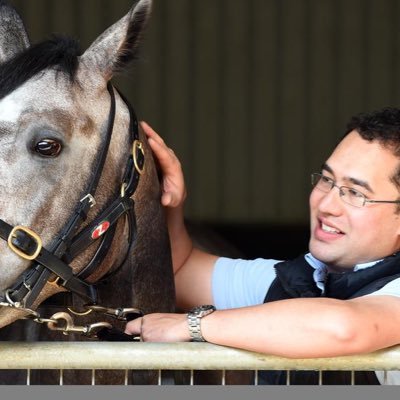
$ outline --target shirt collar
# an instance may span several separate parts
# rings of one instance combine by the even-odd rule
[[[305,256],[306,261],[315,269],[321,271],[326,271],[327,267],[324,263],[314,257],[311,253],[307,253]],[[371,262],[356,264],[353,270],[354,271],[356,271],[368,268],[373,266],[377,263],[383,260],[377,260]]]
[[[313,274],[313,278],[318,288],[324,291],[326,275],[327,275],[327,267],[324,263],[317,259],[310,253],[309,253],[304,256],[309,265],[315,269]],[[374,266],[377,262],[382,260],[378,260],[372,262],[357,264],[352,271],[356,271],[368,268]]]

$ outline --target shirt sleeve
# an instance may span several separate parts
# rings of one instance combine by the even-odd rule
[[[223,309],[236,308],[255,305],[262,304],[269,288],[276,275],[273,266],[280,261],[276,260],[266,259],[245,260],[239,259],[219,258],[216,262],[214,267],[212,279],[212,289],[214,304],[217,309]]]
[[[398,278],[388,283],[380,289],[368,295],[388,295],[393,296],[400,297],[400,278]]]

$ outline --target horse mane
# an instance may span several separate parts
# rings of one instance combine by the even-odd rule
[[[15,90],[27,81],[45,69],[55,66],[57,70],[68,75],[71,81],[74,82],[78,65],[78,56],[81,54],[78,42],[70,37],[55,35],[49,39],[31,46],[26,50],[0,65],[0,100],[8,94]]]

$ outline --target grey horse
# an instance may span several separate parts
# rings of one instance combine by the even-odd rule
[[[10,5],[0,0],[0,237],[0,333],[2,340],[23,341],[50,340],[86,340],[86,336],[75,334],[63,335],[57,330],[51,331],[60,321],[54,315],[64,315],[67,307],[87,316],[79,316],[82,326],[94,327],[98,320],[104,321],[110,332],[123,329],[124,322],[98,311],[127,307],[143,313],[173,311],[175,306],[174,287],[168,236],[160,200],[160,188],[155,164],[149,147],[132,110],[123,96],[110,82],[115,74],[124,70],[135,57],[143,31],[149,18],[151,6],[151,0],[136,1],[129,12],[101,35],[82,54],[74,41],[65,37],[56,37],[32,46],[20,17]],[[64,376],[64,383],[86,384],[91,382],[86,372],[71,371]],[[104,371],[97,376],[99,384],[123,383],[121,374]],[[0,373],[2,383],[22,384],[24,378],[18,370]],[[32,383],[58,383],[51,373],[36,371],[31,378]],[[152,380],[152,374],[140,374],[129,381],[141,384]]]

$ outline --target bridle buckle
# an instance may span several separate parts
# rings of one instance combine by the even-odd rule
[[[30,229],[26,227],[20,226],[15,226],[9,234],[7,242],[10,249],[19,256],[27,260],[33,260],[39,255],[42,248],[42,241],[40,237],[36,233]],[[14,245],[13,241],[17,236],[17,232],[23,232],[29,236],[29,238],[33,240],[36,244],[36,249],[30,254],[26,253]]]
[[[88,202],[90,206],[90,208],[94,207],[96,205],[96,201],[94,197],[94,196],[89,193],[90,194],[88,194],[79,201],[82,203],[87,200],[88,200]]]
[[[135,169],[140,175],[142,174],[144,170],[144,166],[141,166],[139,161],[138,158],[138,152],[139,150],[141,154],[143,158],[144,157],[144,153],[143,144],[141,141],[136,139],[135,141],[134,139],[132,150],[133,161],[134,163]]]

